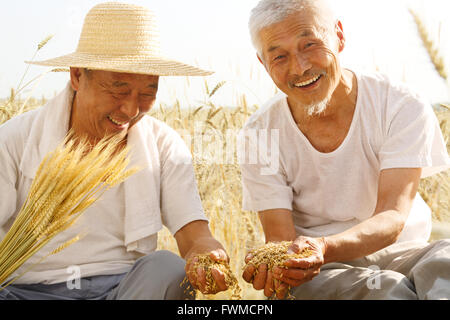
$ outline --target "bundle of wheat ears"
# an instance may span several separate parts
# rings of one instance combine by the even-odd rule
[[[85,140],[75,139],[73,134],[69,133],[63,144],[47,155],[40,165],[31,186],[26,200],[16,217],[12,226],[0,243],[0,290],[9,285],[23,274],[17,276],[5,283],[5,282],[20,266],[58,234],[73,225],[87,208],[95,202],[106,190],[123,181],[138,170],[137,168],[127,169],[129,162],[127,157],[128,149],[119,147],[121,142],[118,138],[112,137],[105,138],[92,147]],[[52,251],[49,255],[58,253],[80,238],[75,237]]]

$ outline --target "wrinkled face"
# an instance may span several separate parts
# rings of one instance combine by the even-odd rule
[[[260,33],[261,53],[260,60],[278,88],[288,96],[288,101],[304,107],[309,107],[330,99],[340,80],[341,72],[337,56],[344,46],[344,38],[340,21],[336,26],[334,30],[326,32],[319,21],[319,17],[308,8],[289,16],[282,21],[262,29]]]
[[[78,68],[71,68],[71,78],[72,86],[76,93],[72,112],[71,127],[75,130],[77,134],[86,135],[92,140],[102,139],[105,135],[118,134],[125,137],[131,127],[137,123],[152,107],[156,99],[159,76],[119,73],[113,72],[92,70],[88,72]]]

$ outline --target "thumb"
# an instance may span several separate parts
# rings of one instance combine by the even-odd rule
[[[218,262],[228,262],[228,256],[225,251],[221,249],[217,249],[210,252],[210,258],[215,261]]]

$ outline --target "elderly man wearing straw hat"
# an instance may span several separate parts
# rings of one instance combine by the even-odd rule
[[[56,237],[55,241],[64,242],[81,232],[86,235],[75,244],[35,265],[45,254],[40,251],[22,266],[17,273],[28,270],[18,281],[0,292],[1,299],[179,299],[192,298],[183,281],[187,273],[192,286],[205,293],[214,293],[228,289],[222,272],[213,268],[212,276],[216,285],[212,288],[206,285],[205,270],[193,267],[197,255],[207,253],[216,261],[227,261],[228,257],[223,247],[211,234],[197,190],[190,152],[179,135],[165,124],[145,115],[153,106],[157,92],[159,76],[204,76],[210,73],[191,66],[167,59],[160,53],[154,15],[147,8],[113,2],[97,5],[87,14],[76,52],[59,58],[32,63],[45,66],[70,67],[70,82],[65,90],[43,107],[12,119],[0,127],[0,230],[6,232],[25,199],[36,170],[45,155],[56,147],[71,129],[76,135],[86,137],[93,145],[107,134],[119,135],[131,149],[131,162],[143,169],[120,185],[106,192],[100,201],[85,214],[82,221]],[[167,251],[157,251],[157,233],[165,225],[175,237],[181,256],[188,261],[187,265],[180,257]]]
[[[243,278],[267,296],[284,297],[290,286],[292,296],[301,299],[450,299],[450,239],[428,243],[431,229],[431,211],[417,192],[419,180],[449,168],[450,162],[438,122],[430,105],[401,85],[393,84],[385,76],[364,74],[340,67],[339,56],[346,42],[342,26],[325,0],[263,0],[252,10],[249,25],[258,58],[282,93],[272,99],[249,119],[240,133],[243,192],[243,209],[259,212],[267,242],[292,241],[289,252],[298,253],[308,248],[312,254],[306,258],[285,260],[284,268],[268,269],[267,265],[248,266],[243,273]],[[258,161],[250,161],[251,151],[258,154]],[[279,157],[269,163],[275,153]]]

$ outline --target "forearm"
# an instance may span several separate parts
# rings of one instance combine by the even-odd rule
[[[292,241],[296,238],[296,234],[292,217],[292,214],[290,210],[282,209],[277,209],[273,210],[270,210],[259,212],[259,216],[263,229],[265,236],[265,243],[271,242]]]
[[[394,210],[388,210],[375,215],[369,219],[341,233],[323,238],[324,242],[324,263],[350,261],[371,254],[392,244],[396,241],[403,228],[407,215]]]

